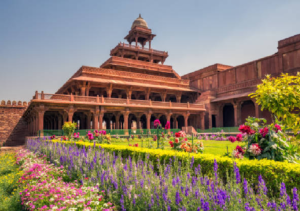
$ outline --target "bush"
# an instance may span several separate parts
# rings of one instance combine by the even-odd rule
[[[194,166],[201,165],[201,170],[204,175],[213,176],[213,169],[212,167],[215,159],[218,163],[219,167],[219,176],[225,180],[226,174],[232,172],[234,162],[236,162],[237,166],[240,170],[240,173],[247,179],[249,183],[258,183],[258,176],[261,175],[266,182],[266,186],[276,194],[280,194],[278,189],[280,183],[284,182],[288,191],[295,187],[300,188],[300,165],[286,162],[278,162],[271,160],[234,160],[230,158],[215,155],[205,154],[199,154],[157,149],[152,149],[115,145],[99,144],[95,144],[95,147],[100,147],[110,152],[120,153],[124,157],[134,157],[139,156],[141,159],[145,160],[148,154],[151,161],[164,163],[163,162],[175,156],[182,162],[187,161],[194,157]],[[69,142],[56,140],[52,140],[52,142],[61,143],[72,145],[76,144],[79,147],[89,148],[94,146],[94,143],[78,142]]]

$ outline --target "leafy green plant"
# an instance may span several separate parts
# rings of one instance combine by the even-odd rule
[[[242,133],[246,133],[247,134],[244,139],[248,142],[246,147],[245,156],[249,158],[250,160],[255,159],[265,159],[279,161],[283,161],[287,160],[289,162],[294,162],[300,158],[297,152],[299,147],[294,146],[290,143],[288,143],[288,137],[284,131],[282,131],[281,126],[277,124],[273,124],[267,125],[266,119],[261,119],[257,118],[249,117],[246,121],[245,125],[241,125],[239,129]]]
[[[64,133],[68,138],[68,140],[70,140],[72,135],[74,132],[77,126],[77,125],[74,121],[73,123],[71,122],[65,122],[62,128],[64,132]]]
[[[298,72],[296,76],[285,74],[281,74],[281,77],[273,78],[268,74],[265,79],[262,80],[262,84],[258,84],[256,92],[248,95],[256,99],[257,104],[260,105],[262,110],[264,109],[269,110],[272,114],[274,124],[279,119],[282,123],[282,124],[293,130],[294,134],[297,134],[300,129],[300,113],[296,110],[300,108],[300,73]]]

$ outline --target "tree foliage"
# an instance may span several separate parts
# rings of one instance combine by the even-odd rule
[[[262,80],[262,84],[258,84],[256,92],[249,95],[249,96],[256,99],[257,104],[260,105],[262,110],[266,109],[272,113],[273,117],[273,121],[281,121],[281,124],[285,125],[287,128],[292,129],[295,134],[300,130],[300,117],[299,113],[300,103],[300,73],[298,72],[296,76],[289,75],[283,73],[280,77],[274,78],[267,75],[265,79]]]

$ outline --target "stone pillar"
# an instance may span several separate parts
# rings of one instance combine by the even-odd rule
[[[119,123],[120,116],[118,113],[115,117],[116,121],[115,127],[116,129],[120,129],[120,121]]]
[[[184,115],[185,127],[188,127],[188,122],[189,114],[185,114],[187,115]]]
[[[128,126],[128,122],[129,112],[124,112],[123,116],[124,118],[124,129],[129,129]]]
[[[99,115],[100,111],[99,112],[99,107],[96,107],[93,113],[93,129],[98,130],[99,128],[99,121],[98,123],[99,119]]]
[[[179,104],[181,101],[181,94],[177,94],[176,96],[176,100]]]
[[[201,130],[204,130],[205,128],[205,113],[203,112],[200,113],[200,117],[201,127],[200,125]]]
[[[68,114],[68,121],[70,122],[74,121],[73,120],[74,111],[69,111]]]
[[[86,94],[86,88],[87,87],[83,86],[79,89],[81,89],[81,96],[85,96]]]
[[[103,129],[103,120],[104,112],[101,111],[99,115],[99,127],[100,125],[99,129]]]
[[[91,129],[91,113],[87,113],[86,117],[87,115],[86,124],[86,129]]]
[[[58,116],[58,129],[61,130],[62,128],[62,120],[61,116]]]
[[[238,127],[240,125],[241,115],[241,104],[239,102],[235,102],[237,103],[233,104],[234,110],[234,123],[235,127]]]
[[[150,127],[151,115],[153,113],[148,113],[146,114],[147,122],[147,128],[149,131]]]
[[[109,98],[111,98],[113,88],[112,90],[112,84],[108,84],[110,85],[106,88],[107,96]]]
[[[258,104],[256,103],[254,103],[255,107],[255,116],[256,118],[260,118],[260,108]]]

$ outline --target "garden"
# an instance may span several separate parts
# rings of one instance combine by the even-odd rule
[[[169,129],[169,121],[163,129],[158,119],[154,123],[156,132],[150,136],[132,135],[124,138],[109,134],[104,130],[94,130],[82,135],[75,131],[76,123],[66,122],[63,127],[65,136],[56,136],[27,139],[26,148],[12,153],[0,153],[0,210],[106,210],[234,210],[245,210],[249,211],[260,210],[298,210],[300,206],[298,189],[300,188],[300,172],[298,139],[299,123],[299,116],[287,113],[291,109],[280,109],[275,102],[282,98],[274,97],[265,90],[260,92],[266,86],[274,87],[283,85],[268,77],[253,95],[257,99],[264,99],[260,105],[272,108],[274,121],[272,124],[267,124],[266,120],[249,117],[245,123],[239,127],[239,134],[227,137],[221,132],[211,135],[190,135],[182,131],[172,133]],[[294,95],[288,95],[295,108],[299,106],[293,97],[297,93],[290,90]],[[287,133],[288,129],[294,131],[293,135]],[[289,104],[285,104],[285,108],[289,108]],[[291,80],[286,83],[296,83]],[[281,92],[286,94],[286,89]]]

